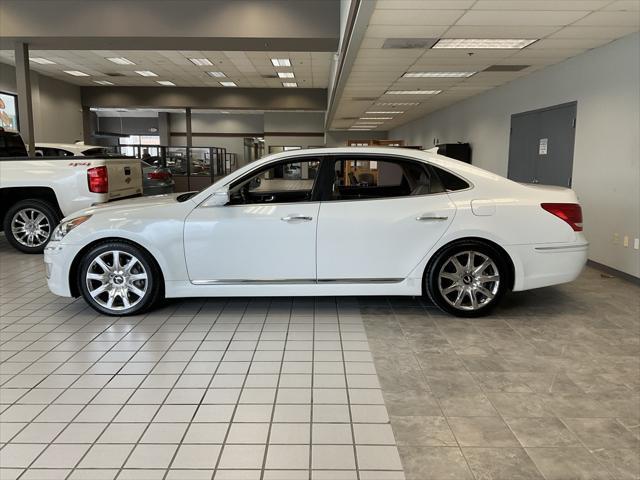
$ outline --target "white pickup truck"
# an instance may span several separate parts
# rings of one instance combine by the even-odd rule
[[[26,253],[42,253],[54,229],[61,219],[78,210],[100,203],[142,194],[142,167],[139,159],[119,157],[30,157],[18,132],[6,131],[0,128],[0,221],[7,240],[17,249]]]

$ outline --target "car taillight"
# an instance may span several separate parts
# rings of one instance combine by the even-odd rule
[[[170,174],[168,172],[158,171],[154,171],[152,172],[148,172],[147,174],[147,178],[151,180],[162,180],[162,181],[166,180],[170,178]]]
[[[579,204],[569,203],[542,203],[541,207],[545,210],[563,220],[570,225],[573,230],[577,232],[583,231],[583,222],[581,206]]]
[[[89,191],[95,193],[108,193],[108,189],[109,185],[107,167],[105,166],[99,166],[87,170],[87,175],[88,181]]]

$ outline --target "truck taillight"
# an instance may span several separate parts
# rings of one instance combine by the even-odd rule
[[[147,174],[147,178],[151,180],[159,180],[164,181],[169,179],[171,175],[167,172],[161,171],[153,171],[148,173]]]
[[[574,231],[578,232],[583,231],[583,222],[581,206],[579,204],[569,203],[542,203],[540,207],[569,224]]]
[[[108,193],[108,189],[109,185],[107,167],[105,166],[99,166],[87,170],[87,175],[88,181],[89,191],[95,193]]]

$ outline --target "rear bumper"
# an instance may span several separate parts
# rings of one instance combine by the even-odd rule
[[[514,260],[516,275],[513,290],[517,291],[537,288],[570,282],[576,279],[582,271],[587,261],[588,244],[582,235],[575,243],[564,244],[519,245],[507,247],[507,251]]]

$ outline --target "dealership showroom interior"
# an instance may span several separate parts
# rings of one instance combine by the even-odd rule
[[[640,0],[0,0],[0,480],[640,480]]]

